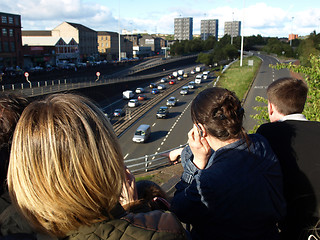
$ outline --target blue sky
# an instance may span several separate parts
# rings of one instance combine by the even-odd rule
[[[148,0],[56,0],[19,0],[15,1],[9,0],[1,0],[0,5],[0,11],[22,15],[22,26],[24,30],[49,30],[57,26],[64,21],[79,23],[95,30],[100,31],[119,31],[119,15],[120,17],[120,29],[130,31],[154,33],[164,33],[173,34],[174,29],[173,26],[174,18],[179,17],[193,17],[193,24],[194,34],[200,34],[200,21],[203,19],[219,19],[219,35],[223,37],[224,31],[224,21],[239,20],[243,22],[243,27],[242,31],[245,36],[250,35],[254,35],[286,37],[292,32],[301,36],[304,36],[315,30],[320,33],[320,4],[315,0],[300,1],[278,0],[261,1],[245,0],[228,0],[224,1],[208,0],[162,0],[158,1]]]

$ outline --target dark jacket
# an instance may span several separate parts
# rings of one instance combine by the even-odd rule
[[[288,239],[292,240],[301,239],[307,239],[308,234],[306,230],[310,229],[318,222],[320,215],[320,122],[291,120],[286,121],[262,124],[257,131],[267,139],[279,159],[283,173],[284,183],[284,195],[287,202],[287,215],[284,221],[280,224],[282,239]]]
[[[90,226],[81,226],[78,230],[71,233],[64,239],[73,240],[100,240],[104,239],[113,240],[111,239],[120,240],[156,240],[160,239],[171,240],[184,240],[188,238],[182,225],[176,217],[171,213],[157,210],[145,213],[139,213],[135,214],[131,213],[127,214],[120,206],[117,215],[122,216],[113,220],[105,221],[94,224]]]
[[[181,180],[176,186],[176,192],[171,205],[171,209],[178,217],[182,222],[189,223],[193,226],[191,233],[194,239],[217,239],[222,240],[241,239],[245,240],[254,239],[279,239],[276,223],[285,215],[285,203],[282,190],[282,177],[279,162],[268,143],[261,135],[254,134],[249,136],[251,143],[249,151],[245,140],[239,140],[213,152],[205,169],[201,170],[196,167],[192,162],[193,156],[189,147],[185,148],[182,153],[182,162],[184,169]]]

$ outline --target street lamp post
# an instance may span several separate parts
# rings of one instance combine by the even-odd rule
[[[293,21],[294,17],[292,17],[291,22],[291,33],[290,42],[290,46],[292,46],[292,41],[293,35],[292,31],[294,30],[292,30],[293,26]]]

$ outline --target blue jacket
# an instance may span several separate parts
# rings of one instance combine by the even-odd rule
[[[245,140],[239,140],[224,147],[219,149],[211,155],[205,169],[201,170],[196,167],[193,163],[193,155],[188,145],[183,151],[181,156],[184,169],[181,180],[176,186],[176,191],[172,202],[171,209],[178,217],[181,221],[192,225],[192,232],[193,239],[214,239],[218,240],[229,239],[242,239],[246,240],[253,239],[279,239],[278,230],[276,224],[285,215],[285,201],[283,197],[281,169],[277,158],[270,147],[267,141],[260,134],[249,135],[251,143],[249,151]]]

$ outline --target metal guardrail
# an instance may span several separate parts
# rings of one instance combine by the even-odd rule
[[[156,154],[146,155],[145,156],[124,161],[125,164],[129,169],[132,173],[137,173],[146,172],[152,170],[154,170],[160,167],[164,167],[169,165],[171,164],[168,157],[169,152],[176,149],[181,148],[186,146],[188,144],[184,144],[177,147],[161,152]]]

